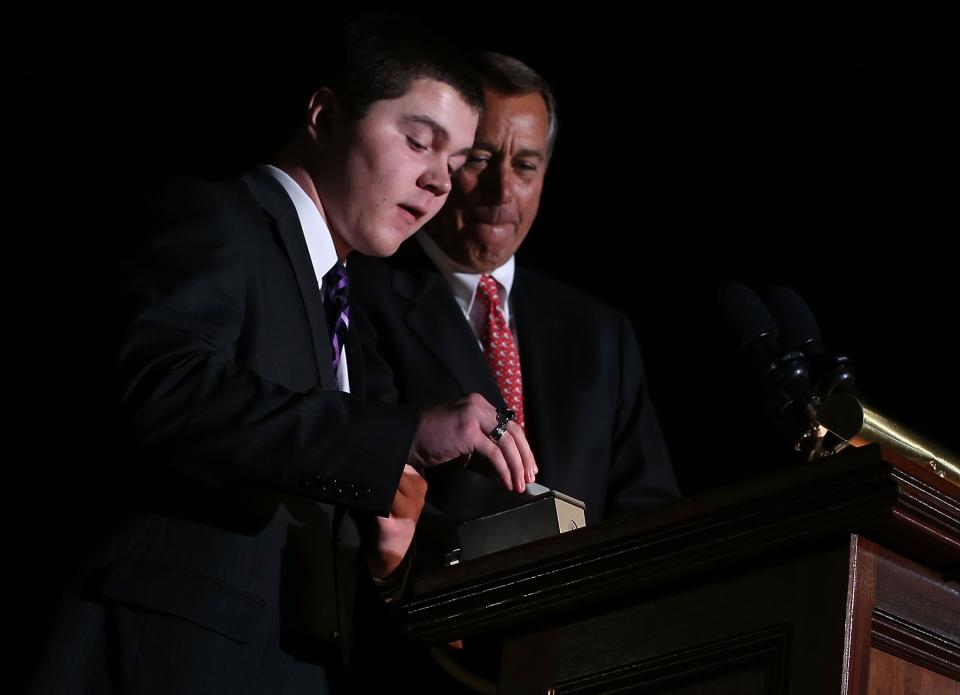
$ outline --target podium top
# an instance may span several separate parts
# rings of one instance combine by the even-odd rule
[[[536,613],[560,602],[589,604],[628,592],[653,592],[672,583],[768,556],[800,552],[820,546],[848,542],[850,533],[861,534],[949,578],[960,576],[960,488],[874,444],[810,464],[786,469],[682,500],[652,511],[628,515],[537,542],[513,548],[413,578],[412,595],[400,605],[402,627],[411,637],[442,640],[454,615],[460,635]]]

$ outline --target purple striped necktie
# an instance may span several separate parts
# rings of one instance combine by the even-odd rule
[[[335,375],[338,370],[342,349],[345,343],[350,323],[350,316],[348,296],[349,284],[349,278],[345,266],[338,262],[323,277],[322,290],[325,313],[333,354],[332,365]]]

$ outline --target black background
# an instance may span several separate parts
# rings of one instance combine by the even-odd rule
[[[717,283],[736,278],[761,290],[774,283],[799,289],[818,317],[826,344],[854,358],[862,391],[882,410],[957,450],[955,393],[960,382],[953,337],[957,313],[954,241],[956,230],[956,50],[948,41],[946,17],[908,13],[781,10],[763,13],[612,11],[592,3],[549,12],[484,8],[439,16],[440,7],[412,11],[468,46],[496,48],[525,60],[554,84],[560,108],[559,137],[537,222],[520,255],[522,261],[595,294],[630,314],[637,327],[661,420],[683,486],[690,494],[791,462],[790,446],[758,417],[756,397],[739,373],[712,311]],[[295,13],[273,4],[242,16],[191,11],[136,15],[29,17],[10,22],[27,40],[5,49],[12,78],[7,150],[14,153],[8,208],[8,338],[14,345],[12,402],[21,419],[14,425],[16,538],[28,540],[30,557],[45,567],[43,538],[66,530],[62,490],[77,485],[70,514],[84,513],[84,467],[96,466],[102,441],[99,414],[111,289],[104,270],[126,240],[137,236],[139,220],[127,213],[128,202],[174,172],[229,176],[267,156],[276,103],[287,95],[284,64],[330,30],[324,9]]]

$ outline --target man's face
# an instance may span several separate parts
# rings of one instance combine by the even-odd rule
[[[537,214],[547,163],[548,113],[543,99],[537,92],[513,96],[484,89],[485,104],[473,148],[465,166],[456,176],[450,202],[429,230],[430,235],[452,259],[480,273],[488,272],[506,262],[521,245]]]
[[[325,216],[339,251],[356,250],[367,255],[386,256],[393,254],[401,243],[435,215],[445,201],[450,190],[452,173],[462,166],[473,142],[478,116],[453,87],[438,81],[424,78],[415,80],[408,91],[399,98],[374,102],[363,117],[355,122],[341,121],[330,141],[328,155],[335,165],[316,183]]]

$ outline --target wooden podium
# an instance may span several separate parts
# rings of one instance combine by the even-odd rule
[[[618,693],[723,694],[782,693],[801,695],[880,693],[960,694],[960,488],[872,444],[811,465],[782,471],[650,512],[607,522],[491,555],[413,579],[412,596],[399,607],[402,630],[411,639],[436,644],[482,635],[500,644],[500,693]]]

